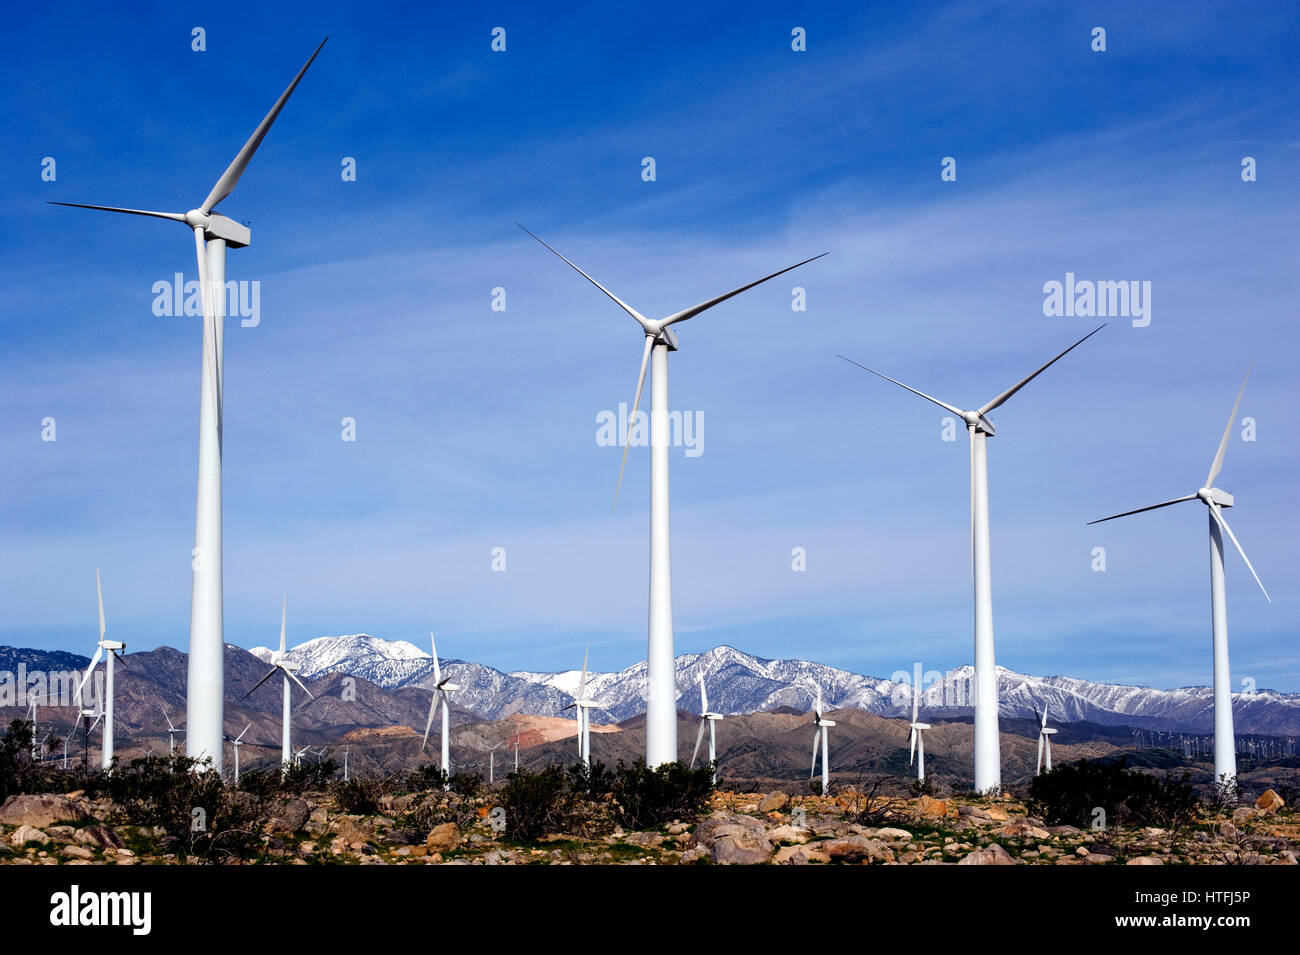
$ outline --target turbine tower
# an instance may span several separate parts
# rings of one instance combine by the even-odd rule
[[[650,319],[630,306],[534,234],[524,229],[625,311],[639,324],[644,335],[644,348],[614,500],[616,505],[648,362],[652,367],[650,531],[650,568],[647,669],[646,764],[652,768],[678,759],[674,643],[671,590],[669,500],[669,477],[668,354],[679,346],[671,326],[689,319],[749,289],[827,254],[818,255],[721,295],[660,319]]]
[[[435,684],[421,749],[425,748],[439,702],[442,702],[441,735],[441,769],[444,774],[450,775],[449,723],[449,712],[448,693],[460,690],[460,686],[450,682],[451,676],[442,677],[433,633],[431,631],[431,647],[433,658]]]
[[[125,643],[105,639],[106,628],[99,571],[97,567],[96,573],[100,640],[86,672],[76,691],[77,707],[83,707],[83,690],[91,679],[100,658],[106,654],[105,665],[106,669],[104,697],[101,701],[99,714],[91,714],[82,709],[83,715],[91,715],[102,716],[105,722],[101,752],[101,766],[104,771],[110,771],[112,767],[114,746],[114,687],[115,661],[121,658],[120,651],[125,649]]]
[[[225,737],[232,745],[234,753],[234,782],[237,786],[240,776],[240,757],[239,753],[240,747],[243,743],[243,738],[251,726],[250,721],[237,737],[233,738],[226,736]]]
[[[1266,599],[1271,603],[1271,599],[1241,545],[1222,514],[1222,509],[1234,506],[1234,496],[1215,487],[1214,483],[1220,473],[1240,403],[1250,372],[1248,368],[1205,482],[1195,493],[1088,523],[1093,524],[1197,499],[1207,506],[1210,544],[1210,583],[1213,661],[1214,714],[1214,757],[1216,786],[1230,790],[1237,776],[1228,645],[1223,537],[1225,532],[1240,554]]]
[[[169,739],[169,757],[174,755],[174,749],[175,735],[180,731],[172,723],[165,708],[160,705],[160,708],[168,725]]]
[[[924,782],[925,776],[924,749],[923,732],[931,728],[930,724],[918,722],[921,691],[918,687],[912,686],[913,702],[910,739],[909,744],[909,766],[915,760],[917,767],[917,779]]]
[[[701,699],[701,714],[695,747],[690,766],[694,768],[706,726],[708,727],[709,743],[708,752],[709,762],[715,767],[713,777],[716,786],[716,748],[715,723],[723,719],[722,714],[710,711],[706,692],[703,671],[699,675],[699,683]]]
[[[589,644],[584,658],[579,687],[574,701],[563,709],[576,708],[578,724],[578,739],[579,757],[584,766],[590,768],[590,711],[596,704],[586,698],[589,649]]]
[[[213,770],[222,771],[224,710],[223,565],[221,480],[222,464],[224,319],[226,298],[226,249],[247,247],[251,241],[250,228],[213,210],[232,192],[279,113],[324,44],[323,40],[223,173],[200,206],[183,214],[74,203],[53,204],[159,218],[184,223],[194,234],[203,313],[203,332],[200,394],[198,483],[197,487],[187,691],[186,754],[199,760],[211,758]]]
[[[287,598],[282,601],[282,617],[279,650],[272,652],[271,659],[272,669],[248,691],[241,697],[241,701],[249,696],[279,671],[283,676],[282,707],[282,769],[289,767],[291,760],[291,689],[290,680],[296,683],[314,700],[314,696],[297,675],[299,664],[287,658],[285,625]]]
[[[824,718],[824,713],[820,685],[816,689],[816,700],[814,710],[814,739],[810,772],[810,780],[816,769],[819,744],[822,752],[822,795],[827,795],[829,791],[829,752],[828,727],[835,726],[835,721]]]
[[[1052,772],[1051,743],[1051,736],[1057,733],[1057,729],[1047,727],[1048,711],[1048,705],[1045,701],[1043,709],[1039,737],[1037,768],[1036,775],[1042,774],[1044,766],[1044,755],[1046,759],[1046,772]]]
[[[964,421],[968,430],[970,451],[971,561],[974,597],[974,658],[975,678],[974,707],[974,766],[975,788],[978,793],[997,792],[1001,787],[997,678],[995,660],[991,587],[986,439],[996,434],[993,423],[986,417],[1054,363],[1104,328],[1104,323],[1032,373],[976,410],[963,410],[842,356],[845,361],[895,384],[943,408]]]

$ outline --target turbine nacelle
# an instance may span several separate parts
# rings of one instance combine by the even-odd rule
[[[910,724],[912,729],[917,730],[929,730],[932,725],[918,722],[914,722]]]
[[[1232,507],[1234,504],[1234,498],[1232,494],[1223,491],[1217,488],[1209,487],[1201,487],[1196,493],[1196,497],[1208,505],[1216,505],[1220,507]]]
[[[251,231],[247,226],[219,213],[205,213],[200,209],[192,209],[184,215],[184,222],[192,228],[203,228],[205,240],[222,239],[230,248],[246,248],[251,242]]]
[[[978,431],[982,432],[989,436],[995,436],[995,429],[993,423],[983,414],[977,410],[963,412],[962,416],[963,420],[968,428],[974,428]]]

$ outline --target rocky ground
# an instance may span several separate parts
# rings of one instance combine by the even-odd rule
[[[1153,828],[1094,831],[1067,826],[1045,826],[1014,799],[875,799],[849,788],[830,797],[721,792],[711,796],[711,811],[696,823],[676,822],[654,831],[628,832],[618,828],[601,836],[551,835],[529,844],[506,840],[491,794],[471,799],[441,792],[382,797],[380,813],[367,816],[337,812],[329,796],[316,793],[278,802],[252,862],[275,864],[489,864],[854,864],[1063,865],[1296,864],[1300,845],[1300,818],[1269,790],[1253,805],[1202,817],[1196,825],[1174,831]],[[117,815],[112,804],[73,793],[12,796],[0,808],[0,863],[17,865],[178,864],[184,860],[167,850],[161,829],[109,824]]]

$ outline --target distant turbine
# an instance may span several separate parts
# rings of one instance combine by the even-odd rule
[[[450,682],[451,676],[442,677],[433,632],[430,633],[434,668],[434,688],[422,746],[422,752],[426,745],[438,704],[442,702],[441,739],[441,769],[444,774],[450,775],[449,721],[449,712],[448,693],[460,690],[460,686]]]
[[[236,738],[225,737],[232,745],[234,753],[234,783],[237,785],[240,777],[240,747],[243,743],[243,738],[252,724],[250,721]]]
[[[309,746],[305,746],[293,754],[293,766],[296,768],[300,767],[301,763],[301,757],[308,752]]]
[[[971,560],[974,595],[974,661],[976,686],[974,696],[974,763],[975,791],[985,793],[1000,790],[1001,780],[998,718],[998,696],[995,658],[991,591],[986,440],[995,434],[993,423],[985,416],[1000,406],[1041,373],[1103,327],[1098,327],[1029,375],[976,410],[967,411],[933,397],[843,356],[843,360],[905,389],[943,408],[964,421],[968,429],[970,450]]]
[[[345,746],[344,755],[344,780],[345,782],[349,781],[349,748]]]
[[[29,710],[28,721],[31,725],[31,751],[32,759],[37,760],[39,745],[36,738],[37,728],[37,695],[29,695]]]
[[[1042,774],[1044,766],[1044,755],[1046,759],[1046,772],[1052,772],[1051,744],[1051,736],[1057,733],[1057,729],[1047,727],[1048,711],[1048,704],[1044,703],[1038,744],[1038,760],[1036,775]]]
[[[694,769],[706,725],[708,729],[709,741],[708,753],[709,761],[714,767],[713,779],[716,786],[716,751],[715,722],[723,719],[722,714],[710,711],[709,708],[703,673],[699,673],[699,683],[701,699],[701,714],[695,747],[690,766]]]
[[[661,319],[650,319],[630,306],[534,234],[524,229],[625,311],[640,325],[645,337],[640,368],[614,499],[616,505],[646,370],[652,355],[652,409],[650,417],[651,447],[650,570],[647,667],[646,764],[651,767],[678,760],[674,644],[671,590],[669,500],[669,435],[667,354],[678,349],[677,337],[670,326],[689,319],[745,291],[815,259],[819,255]]]
[[[821,691],[819,684],[816,688],[816,700],[814,710],[814,739],[812,755],[812,768],[810,768],[810,780],[816,768],[819,743],[822,751],[822,794],[826,796],[829,792],[829,752],[828,727],[835,726],[835,721],[824,718]]]
[[[590,764],[590,710],[597,705],[586,698],[589,649],[589,644],[584,659],[579,687],[573,702],[568,705],[563,709],[576,708],[578,724],[578,740],[579,758],[583,765],[589,768]]]
[[[1250,372],[1248,368],[1205,482],[1196,492],[1168,501],[1090,522],[1094,524],[1191,500],[1199,500],[1207,506],[1210,543],[1210,577],[1213,659],[1215,785],[1229,789],[1237,777],[1228,646],[1223,546],[1222,532],[1228,535],[1267,600],[1272,602],[1260,579],[1222,513],[1222,509],[1234,506],[1234,496],[1217,488],[1213,484],[1220,473],[1240,403]]]
[[[166,710],[160,704],[160,708],[168,725],[169,739],[169,756],[174,756],[174,740],[175,736],[179,731],[172,723]]]
[[[287,658],[286,643],[286,619],[287,597],[282,600],[282,617],[279,650],[271,652],[272,669],[248,691],[240,698],[242,702],[279,671],[283,676],[282,707],[282,769],[288,768],[291,760],[291,689],[290,680],[296,683],[314,700],[314,696],[296,674],[299,664]]]
[[[198,477],[187,690],[187,754],[197,759],[211,758],[213,770],[222,771],[224,705],[222,579],[222,519],[221,494],[224,318],[226,295],[226,249],[247,247],[252,240],[249,228],[213,210],[232,192],[291,94],[324,44],[323,40],[235,157],[200,206],[184,214],[72,203],[54,204],[180,221],[193,230],[204,318],[203,326]]]
[[[494,783],[494,750],[505,743],[504,739],[488,749],[490,761],[489,764],[489,782],[490,784]]]
[[[104,737],[101,752],[101,765],[104,772],[112,769],[114,742],[114,684],[115,660],[121,659],[120,651],[126,648],[124,643],[105,639],[106,628],[99,572],[98,567],[96,573],[100,639],[97,644],[96,651],[76,692],[77,707],[83,707],[83,690],[90,680],[101,657],[107,651],[105,662],[106,671],[104,696],[100,702],[101,712],[105,722]],[[83,715],[92,715],[82,709]]]
[[[917,768],[917,779],[924,782],[925,776],[924,749],[923,732],[931,728],[930,724],[924,723],[918,721],[921,690],[913,685],[912,690],[913,702],[910,739],[909,766],[915,757]]]

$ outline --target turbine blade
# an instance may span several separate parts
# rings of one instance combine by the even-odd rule
[[[825,252],[804,260],[765,277],[696,305],[678,312],[662,320],[661,325],[663,327],[687,320],[712,307],[751,288],[824,256],[829,253]]]
[[[77,689],[76,696],[79,708],[83,705],[82,700],[84,688],[90,680],[103,652],[102,647],[97,647],[95,654],[94,654],[83,678]]]
[[[1038,742],[1038,749],[1037,772],[1041,774],[1042,767],[1044,744],[1045,737],[1040,734]]]
[[[226,197],[231,193],[283,107],[293,92],[303,76],[327,41],[328,35],[317,48],[267,114],[216,183],[200,208],[203,213],[208,214]]]
[[[1046,703],[1045,703],[1043,708],[1041,724],[1042,728],[1045,728],[1047,723],[1048,707]]]
[[[426,748],[428,739],[436,712],[439,699],[440,691],[435,690],[431,702],[430,709],[426,723],[426,727],[422,744],[421,751]]]
[[[1199,497],[1195,494],[1191,494],[1157,504],[1125,512],[1101,519],[1093,521],[1087,522],[1087,526],[1143,512],[1161,508],[1186,501],[1195,500]]]
[[[151,217],[161,218],[176,221],[185,222],[184,214],[171,213],[87,204],[47,201],[48,204],[113,212]]]
[[[214,410],[216,415],[219,441],[223,417],[220,402],[221,393],[219,368],[216,363],[216,311],[209,280],[206,255],[206,245],[203,228],[199,226],[194,228],[197,264],[200,284],[200,296],[204,319],[204,331],[205,337],[211,330],[213,363],[209,371],[210,382]]]
[[[440,665],[436,651],[436,643],[433,632],[431,630],[431,647],[434,665],[434,676],[435,684],[441,685]]]
[[[975,474],[976,462],[976,430],[974,426],[968,426],[969,442],[969,531],[969,572],[972,580],[973,576],[975,550],[975,524],[976,478]]]
[[[701,672],[699,681],[701,693],[702,713],[707,713],[709,708],[703,675]]]
[[[645,342],[634,401],[628,420],[628,427],[624,442],[624,451],[622,456],[613,504],[611,508],[611,514],[615,510],[627,459],[631,443],[630,439],[644,383],[646,367],[654,345],[654,340],[651,336],[647,336]]]
[[[287,593],[282,595],[282,616],[279,649],[282,656],[286,651],[286,621],[287,599]]]
[[[842,355],[837,355],[843,360],[875,375],[893,383],[943,408],[960,417],[964,417],[964,412],[960,409],[911,387],[899,381],[874,370]]]
[[[1218,505],[1211,505],[1210,510],[1215,519],[1231,540],[1237,549],[1267,600],[1271,604],[1271,598],[1268,593],[1241,545],[1222,514]]]
[[[812,778],[815,772],[816,765],[821,736],[820,726],[815,726],[814,737],[814,743],[812,753],[812,761],[810,769],[810,778]]]
[[[912,690],[913,705],[912,708],[912,721],[913,723],[917,722],[919,713],[919,688],[913,685]]]
[[[997,408],[1050,366],[1105,327],[1109,323],[1105,323],[1098,327],[1019,382],[980,408],[979,413],[983,415]]]
[[[515,224],[560,258],[618,305],[644,327],[649,322],[647,318],[611,292],[575,264],[537,236],[517,222]]]
[[[315,700],[314,696],[304,683],[299,678],[295,673],[285,670],[286,674],[306,692],[311,699]]]
[[[240,742],[243,738],[246,733],[251,726],[251,722],[246,725],[246,726],[236,739],[235,742]]]
[[[587,649],[584,655],[584,660],[579,689],[579,699],[586,699],[586,694],[585,696],[587,677],[587,669],[589,654],[589,643]]]
[[[917,731],[914,726],[911,730],[909,744],[909,766],[913,764],[915,753],[918,732]]]
[[[1231,413],[1204,486],[1212,487],[1221,470],[1226,451],[1237,413],[1251,369],[1249,367],[1244,378]]]
[[[690,766],[693,770],[703,738],[706,723],[708,723],[708,719],[702,718],[700,722],[695,745]]]
[[[269,672],[263,678],[241,697],[241,701],[249,696],[274,675],[280,668],[276,666]]]
[[[101,641],[104,639],[106,628],[102,594],[102,589],[99,570],[97,567],[96,572],[98,611],[99,635]],[[98,653],[95,658],[98,659]]]

